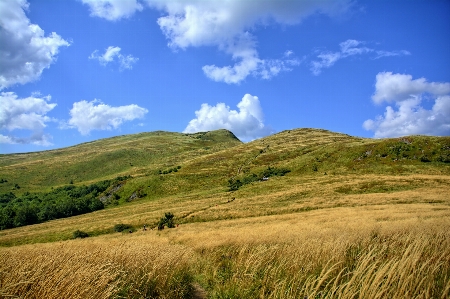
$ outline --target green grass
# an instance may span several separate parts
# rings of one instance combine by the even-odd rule
[[[185,134],[164,132],[143,133],[134,135],[121,136],[87,143],[72,147],[56,150],[24,154],[0,155],[0,178],[8,181],[0,184],[0,193],[10,192],[17,183],[21,189],[14,189],[16,193],[45,191],[51,188],[71,183],[78,184],[88,184],[96,181],[108,179],[121,175],[129,175],[138,176],[155,174],[158,170],[177,166],[195,157],[216,152],[241,143],[236,137],[224,129],[209,133]]]
[[[76,186],[89,185],[103,180],[128,175],[132,177],[116,190],[106,192],[98,196],[110,195],[114,199],[107,209],[123,211],[129,209],[131,214],[142,205],[156,212],[129,223],[138,226],[146,221],[154,225],[169,207],[176,213],[183,215],[179,221],[186,223],[230,219],[300,212],[325,208],[361,204],[348,196],[371,194],[390,194],[394,197],[401,192],[420,190],[432,186],[436,188],[448,188],[447,177],[450,173],[450,137],[435,137],[417,136],[389,139],[367,139],[316,129],[297,129],[282,132],[244,144],[237,139],[231,132],[224,130],[191,134],[171,133],[162,131],[114,137],[57,150],[0,156],[0,193],[14,192],[18,197],[28,192],[48,192],[72,183]],[[283,176],[272,176],[266,183],[259,180],[268,169],[283,170]],[[114,223],[110,223],[108,229],[104,226],[86,231],[95,235],[109,233]],[[57,233],[53,233],[48,237],[39,236],[39,240],[58,240]],[[389,198],[389,202],[411,202],[402,195],[400,200]],[[230,188],[230,183],[239,180],[242,184],[237,188]],[[61,233],[60,239],[66,239],[74,230]],[[436,202],[442,199],[420,200]],[[28,237],[24,243],[34,242]],[[401,178],[412,175],[419,176],[412,178]],[[231,202],[234,197],[240,200]]]

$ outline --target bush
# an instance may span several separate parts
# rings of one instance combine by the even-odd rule
[[[243,184],[240,180],[235,180],[231,179],[228,181],[229,187],[229,191],[235,191],[239,189]]]
[[[116,224],[114,227],[114,231],[119,232],[125,231],[126,230],[130,230],[134,231],[134,229],[132,225],[126,224]]]
[[[424,155],[420,157],[420,161],[423,162],[431,162],[431,160],[425,155]]]
[[[82,238],[90,237],[89,236],[89,234],[85,232],[79,230],[75,230],[77,231],[73,232],[73,239]]]
[[[268,168],[258,174],[253,173],[244,177],[242,177],[242,182],[240,179],[236,179],[232,178],[228,180],[228,191],[235,191],[237,190],[244,185],[245,185],[261,180],[263,180],[263,178],[268,178],[274,176],[283,176],[288,173],[292,171],[286,168],[274,168],[269,166]]]
[[[158,223],[158,230],[161,230],[165,228],[163,227],[167,225],[168,228],[173,228],[175,227],[174,216],[175,215],[170,212],[164,214],[166,215],[162,218],[160,220]]]

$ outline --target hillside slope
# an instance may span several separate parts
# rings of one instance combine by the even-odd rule
[[[174,133],[161,131],[114,137],[95,141],[61,149],[31,153],[19,154],[0,155],[0,179],[8,181],[0,184],[0,193],[11,191],[17,183],[21,188],[13,191],[18,193],[46,191],[53,187],[69,184],[71,182],[75,184],[86,184],[115,177],[128,175],[137,176],[163,169],[170,168],[195,157],[232,147],[241,143],[232,133],[226,130],[189,134]]]
[[[227,130],[190,134],[156,132],[116,137],[59,150],[36,153],[0,156],[0,179],[8,181],[0,184],[0,193],[13,193],[18,196],[32,192],[48,192],[61,186],[83,186],[119,176],[130,176],[122,183],[110,187],[103,193],[94,193],[99,198],[113,195],[120,200],[108,209],[83,216],[72,217],[64,229],[49,223],[52,233],[33,232],[40,236],[23,239],[18,235],[0,232],[0,243],[6,244],[70,238],[75,225],[95,234],[109,233],[114,223],[125,222],[137,226],[145,224],[152,225],[167,211],[175,213],[178,223],[184,223],[302,212],[312,210],[346,206],[411,203],[440,203],[447,206],[450,184],[450,137],[417,136],[389,139],[365,139],[323,130],[311,129],[297,129],[282,132],[244,144]]]
[[[0,231],[0,269],[3,274],[0,293],[14,297],[78,297],[82,289],[88,298],[151,298],[169,294],[168,298],[197,298],[195,290],[211,298],[448,298],[450,287],[450,137],[415,136],[387,139],[364,139],[317,129],[295,129],[243,144],[226,130],[192,134],[157,132],[119,137],[49,152],[0,156],[0,174],[2,193],[15,192],[17,202],[25,203],[30,197],[39,202],[39,196],[27,192],[54,194],[58,190],[76,191],[91,190],[108,185],[100,180],[122,177],[105,191],[89,194],[88,200],[113,195],[119,201],[95,212]],[[166,215],[174,215],[175,228],[159,230],[153,229]],[[127,227],[126,232],[116,232],[118,227]],[[72,239],[88,235],[88,239]]]

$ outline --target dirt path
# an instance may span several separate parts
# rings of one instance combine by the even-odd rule
[[[207,299],[207,294],[205,290],[197,283],[195,283],[191,286],[193,286],[194,290],[193,298],[196,299]]]

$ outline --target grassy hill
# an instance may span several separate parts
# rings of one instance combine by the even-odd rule
[[[143,298],[138,294],[145,292],[148,296],[167,298],[203,298],[197,294],[207,293],[210,298],[297,298],[301,297],[336,298],[385,296],[392,298],[412,297],[443,298],[450,293],[450,137],[413,136],[389,139],[365,139],[318,129],[297,129],[282,132],[244,144],[229,131],[223,130],[192,134],[154,132],[110,138],[59,150],[0,156],[0,181],[0,193],[13,193],[19,197],[29,193],[43,194],[68,186],[82,187],[121,176],[125,179],[97,194],[97,198],[114,195],[118,201],[102,210],[69,218],[54,220],[39,224],[0,231],[0,261],[4,264],[0,270],[5,273],[20,265],[10,262],[11,258],[21,261],[24,275],[10,276],[11,288],[5,294],[27,294],[16,284],[38,278],[40,266],[24,263],[19,254],[42,256],[68,264],[90,248],[97,254],[89,258],[92,269],[82,275],[97,277],[99,284],[84,299],[101,290],[106,298],[121,296],[129,298]],[[142,231],[143,225],[154,227],[167,211],[173,213],[179,228]],[[116,233],[113,227],[118,224],[126,224],[140,230],[133,234]],[[129,257],[130,251],[143,252],[156,262],[149,264],[137,256]],[[70,240],[77,229],[92,236],[85,240]],[[116,282],[109,288],[101,284],[102,280]],[[65,251],[59,259],[51,253],[56,250]],[[103,266],[109,270],[100,275],[95,269]],[[89,289],[81,284],[70,288]],[[106,248],[122,253],[112,255]],[[152,254],[156,251],[165,252],[163,256]],[[151,272],[158,268],[166,274]],[[74,265],[67,268],[68,273],[73,272]],[[138,273],[147,273],[145,279]]]
[[[31,153],[19,154],[0,155],[0,178],[9,181],[0,185],[0,192],[7,192],[12,190],[17,183],[21,188],[15,191],[19,193],[38,191],[47,191],[52,187],[65,185],[71,182],[75,184],[86,184],[119,176],[127,175],[140,176],[154,173],[161,169],[168,169],[191,159],[228,148],[242,143],[230,132],[225,130],[217,130],[219,131],[191,134],[172,133],[162,131],[115,137],[82,144],[76,146],[55,150]]]

